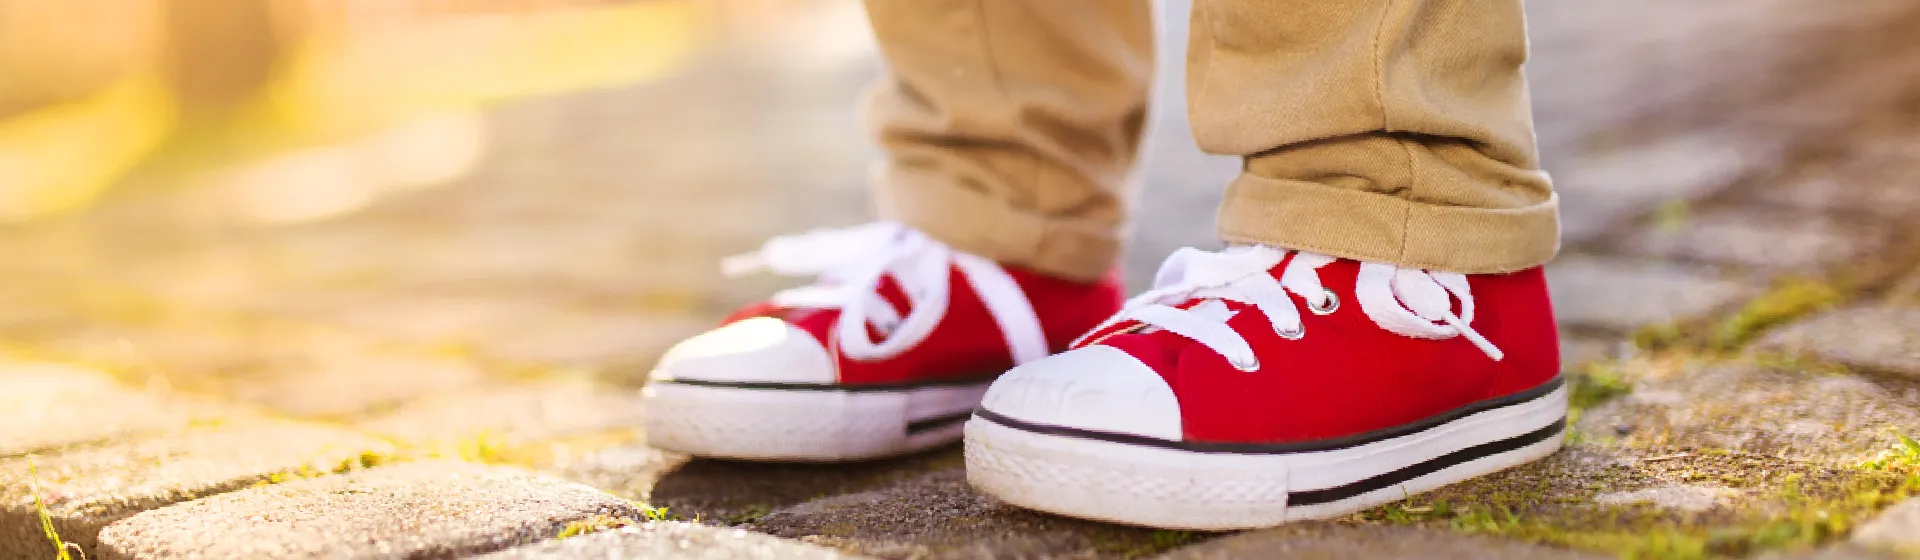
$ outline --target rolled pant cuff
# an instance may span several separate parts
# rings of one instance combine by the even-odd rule
[[[1006,203],[983,193],[953,186],[950,178],[892,171],[884,173],[875,186],[875,200],[880,217],[909,225],[960,251],[1066,279],[1091,282],[1102,278],[1115,266],[1122,243],[1117,225],[1065,218],[1050,217],[1010,207]]]
[[[1505,209],[1486,209],[1433,205],[1376,193],[1331,187],[1311,182],[1282,180],[1242,174],[1230,184],[1218,217],[1220,237],[1231,243],[1254,243],[1364,261],[1381,262],[1403,267],[1471,274],[1506,273],[1543,265],[1556,254],[1560,244],[1556,194],[1534,205]]]

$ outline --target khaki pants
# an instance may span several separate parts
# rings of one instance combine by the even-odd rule
[[[1419,268],[1470,273],[1509,272],[1545,263],[1558,249],[1557,200],[1537,161],[1523,64],[1528,54],[1520,0],[1194,0],[1186,79],[1191,130],[1203,151],[1244,157],[1243,173],[1229,184],[1217,221],[1221,237],[1230,242],[1256,243]],[[870,0],[865,4],[891,73],[869,90],[867,116],[888,155],[876,182],[876,201],[882,216],[912,225],[964,251],[1073,278],[1096,278],[1115,266],[1132,197],[1124,188],[1139,147],[1153,67],[1151,4],[1144,0]]]

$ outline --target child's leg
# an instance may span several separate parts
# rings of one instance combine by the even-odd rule
[[[876,200],[885,223],[778,239],[757,254],[733,261],[740,268],[766,267],[782,273],[820,276],[821,284],[777,293],[766,303],[740,311],[726,325],[677,345],[660,360],[647,391],[647,433],[653,445],[705,456],[783,460],[841,460],[893,455],[951,443],[992,380],[1009,368],[1059,350],[1117,309],[1121,294],[1113,267],[1128,202],[1121,190],[1139,144],[1153,62],[1151,10],[1146,0],[874,0],[867,7],[891,72],[872,89],[866,109],[886,156],[877,178]]]
[[[1196,0],[1188,74],[1191,121],[1203,149],[1246,157],[1245,172],[1230,185],[1220,219],[1221,236],[1239,245],[1217,253],[1185,249],[1168,258],[1151,289],[1067,351],[1019,366],[994,382],[966,427],[968,477],[975,486],[1009,503],[1079,517],[1181,529],[1237,529],[1335,517],[1548,456],[1562,445],[1568,392],[1559,374],[1557,334],[1541,265],[1557,248],[1556,201],[1536,163],[1522,65],[1526,50],[1519,0]]]
[[[1090,281],[1108,272],[1116,258],[1130,199],[1122,190],[1139,146],[1153,69],[1152,4],[1145,0],[1072,0],[1037,2],[1022,0],[874,0],[865,5],[890,72],[870,89],[865,113],[887,155],[876,184],[876,200],[882,217],[910,225],[964,251],[1066,277]]]
[[[1557,204],[1545,173],[1538,169],[1528,91],[1522,65],[1528,56],[1521,0],[1195,0],[1187,74],[1191,121],[1196,139],[1206,152],[1246,156],[1245,173],[1230,184],[1219,218],[1220,235],[1229,241],[1252,242],[1411,267],[1468,273],[1508,272],[1543,264],[1558,246]]]

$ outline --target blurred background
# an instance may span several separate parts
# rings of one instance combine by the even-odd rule
[[[0,319],[0,340],[15,354],[77,359],[182,384],[274,403],[284,380],[248,390],[264,370],[305,369],[350,353],[326,344],[452,348],[513,363],[601,370],[641,367],[664,345],[763,294],[780,279],[719,280],[718,258],[751,249],[769,235],[865,221],[865,168],[876,154],[860,133],[854,101],[861,86],[881,71],[860,6],[847,0],[0,0]],[[1534,58],[1529,64],[1543,154],[1564,195],[1569,246],[1594,240],[1619,221],[1651,212],[1683,213],[1688,201],[1785,162],[1780,153],[1901,106],[1920,76],[1919,6],[1905,0],[1534,0],[1528,3]],[[1163,1],[1160,80],[1128,273],[1137,288],[1168,250],[1211,243],[1213,204],[1236,162],[1201,155],[1188,139],[1178,84],[1187,5]],[[463,374],[314,409],[344,413],[471,381]],[[351,334],[352,343],[320,343],[292,368],[261,356],[302,348],[315,324]]]

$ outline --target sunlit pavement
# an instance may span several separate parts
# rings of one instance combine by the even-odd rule
[[[0,120],[0,180],[48,188],[1,190],[0,211],[25,221],[0,235],[0,355],[22,362],[60,362],[108,372],[101,386],[0,370],[1,403],[40,403],[26,423],[0,428],[0,474],[30,451],[42,454],[64,537],[94,547],[94,534],[117,517],[310,469],[316,455],[375,484],[410,485],[378,464],[432,457],[503,464],[579,481],[710,524],[730,524],[874,555],[949,554],[975,534],[1009,535],[980,545],[984,555],[1113,555],[1155,552],[1199,539],[1018,514],[971,494],[956,476],[955,451],[849,468],[771,467],[695,462],[644,448],[632,386],[661,349],[784,281],[720,278],[716,262],[771,235],[867,220],[864,186],[874,151],[863,139],[852,100],[879,68],[854,2],[770,3],[766,15],[654,1],[557,16],[519,35],[484,26],[443,28],[442,48],[400,52],[380,44],[305,44],[294,75],[261,107],[253,150],[171,151],[160,140],[176,118],[153,109],[138,76],[29,126]],[[1880,414],[1830,419],[1828,409],[1785,403],[1768,423],[1825,422],[1865,436],[1750,435],[1767,423],[1699,403],[1687,411],[1701,426],[1635,408],[1650,402],[1734,402],[1672,378],[1675,365],[1621,343],[1632,338],[1719,351],[1753,344],[1811,352],[1825,363],[1920,373],[1911,339],[1860,348],[1821,338],[1826,325],[1899,324],[1919,280],[1901,280],[1916,255],[1904,212],[1919,210],[1920,146],[1920,44],[1910,39],[1920,11],[1898,1],[1712,0],[1695,2],[1538,0],[1529,4],[1535,58],[1530,64],[1542,150],[1564,198],[1568,253],[1554,269],[1570,364],[1619,363],[1620,377],[1676,396],[1597,408],[1582,429],[1612,434],[1640,413],[1666,418],[1659,438],[1632,431],[1573,453],[1619,462],[1708,448],[1775,452],[1775,471],[1878,451],[1886,425],[1920,428],[1920,403],[1849,386],[1826,389]],[[1164,253],[1182,245],[1211,245],[1212,206],[1236,162],[1200,155],[1187,138],[1177,80],[1185,18],[1166,21],[1160,87],[1127,274],[1137,287]],[[589,516],[640,517],[616,499],[574,508],[538,509],[473,522],[518,536],[494,542],[447,530],[461,552],[535,541]],[[132,472],[155,481],[128,494],[94,490],[120,448],[129,456],[207,456],[246,467]],[[1761,332],[1858,292],[1873,310]],[[1776,373],[1747,363],[1701,374],[1762,393]],[[201,540],[168,538],[164,525],[118,543],[189,552]],[[0,532],[38,525],[33,510],[0,506]],[[329,451],[245,444],[290,434],[328,443]],[[1675,524],[1686,535],[1747,522],[1735,516]],[[143,128],[103,145],[90,130],[121,123]],[[1660,488],[1666,472],[1641,468],[1621,484]],[[1746,302],[1784,299],[1787,311],[1754,319]],[[147,153],[189,153],[192,166],[141,161]],[[810,503],[837,499],[866,506],[865,518]],[[513,57],[528,48],[568,62],[546,67]],[[276,502],[248,494],[231,507],[271,512]],[[1300,541],[1352,552],[1359,536]],[[1467,557],[1508,545],[1446,542]],[[22,496],[18,482],[0,476],[0,499]],[[36,543],[0,537],[0,557]],[[376,526],[406,512],[359,513]],[[1602,476],[1557,463],[1563,477]],[[1515,558],[1543,553],[1517,544]]]

